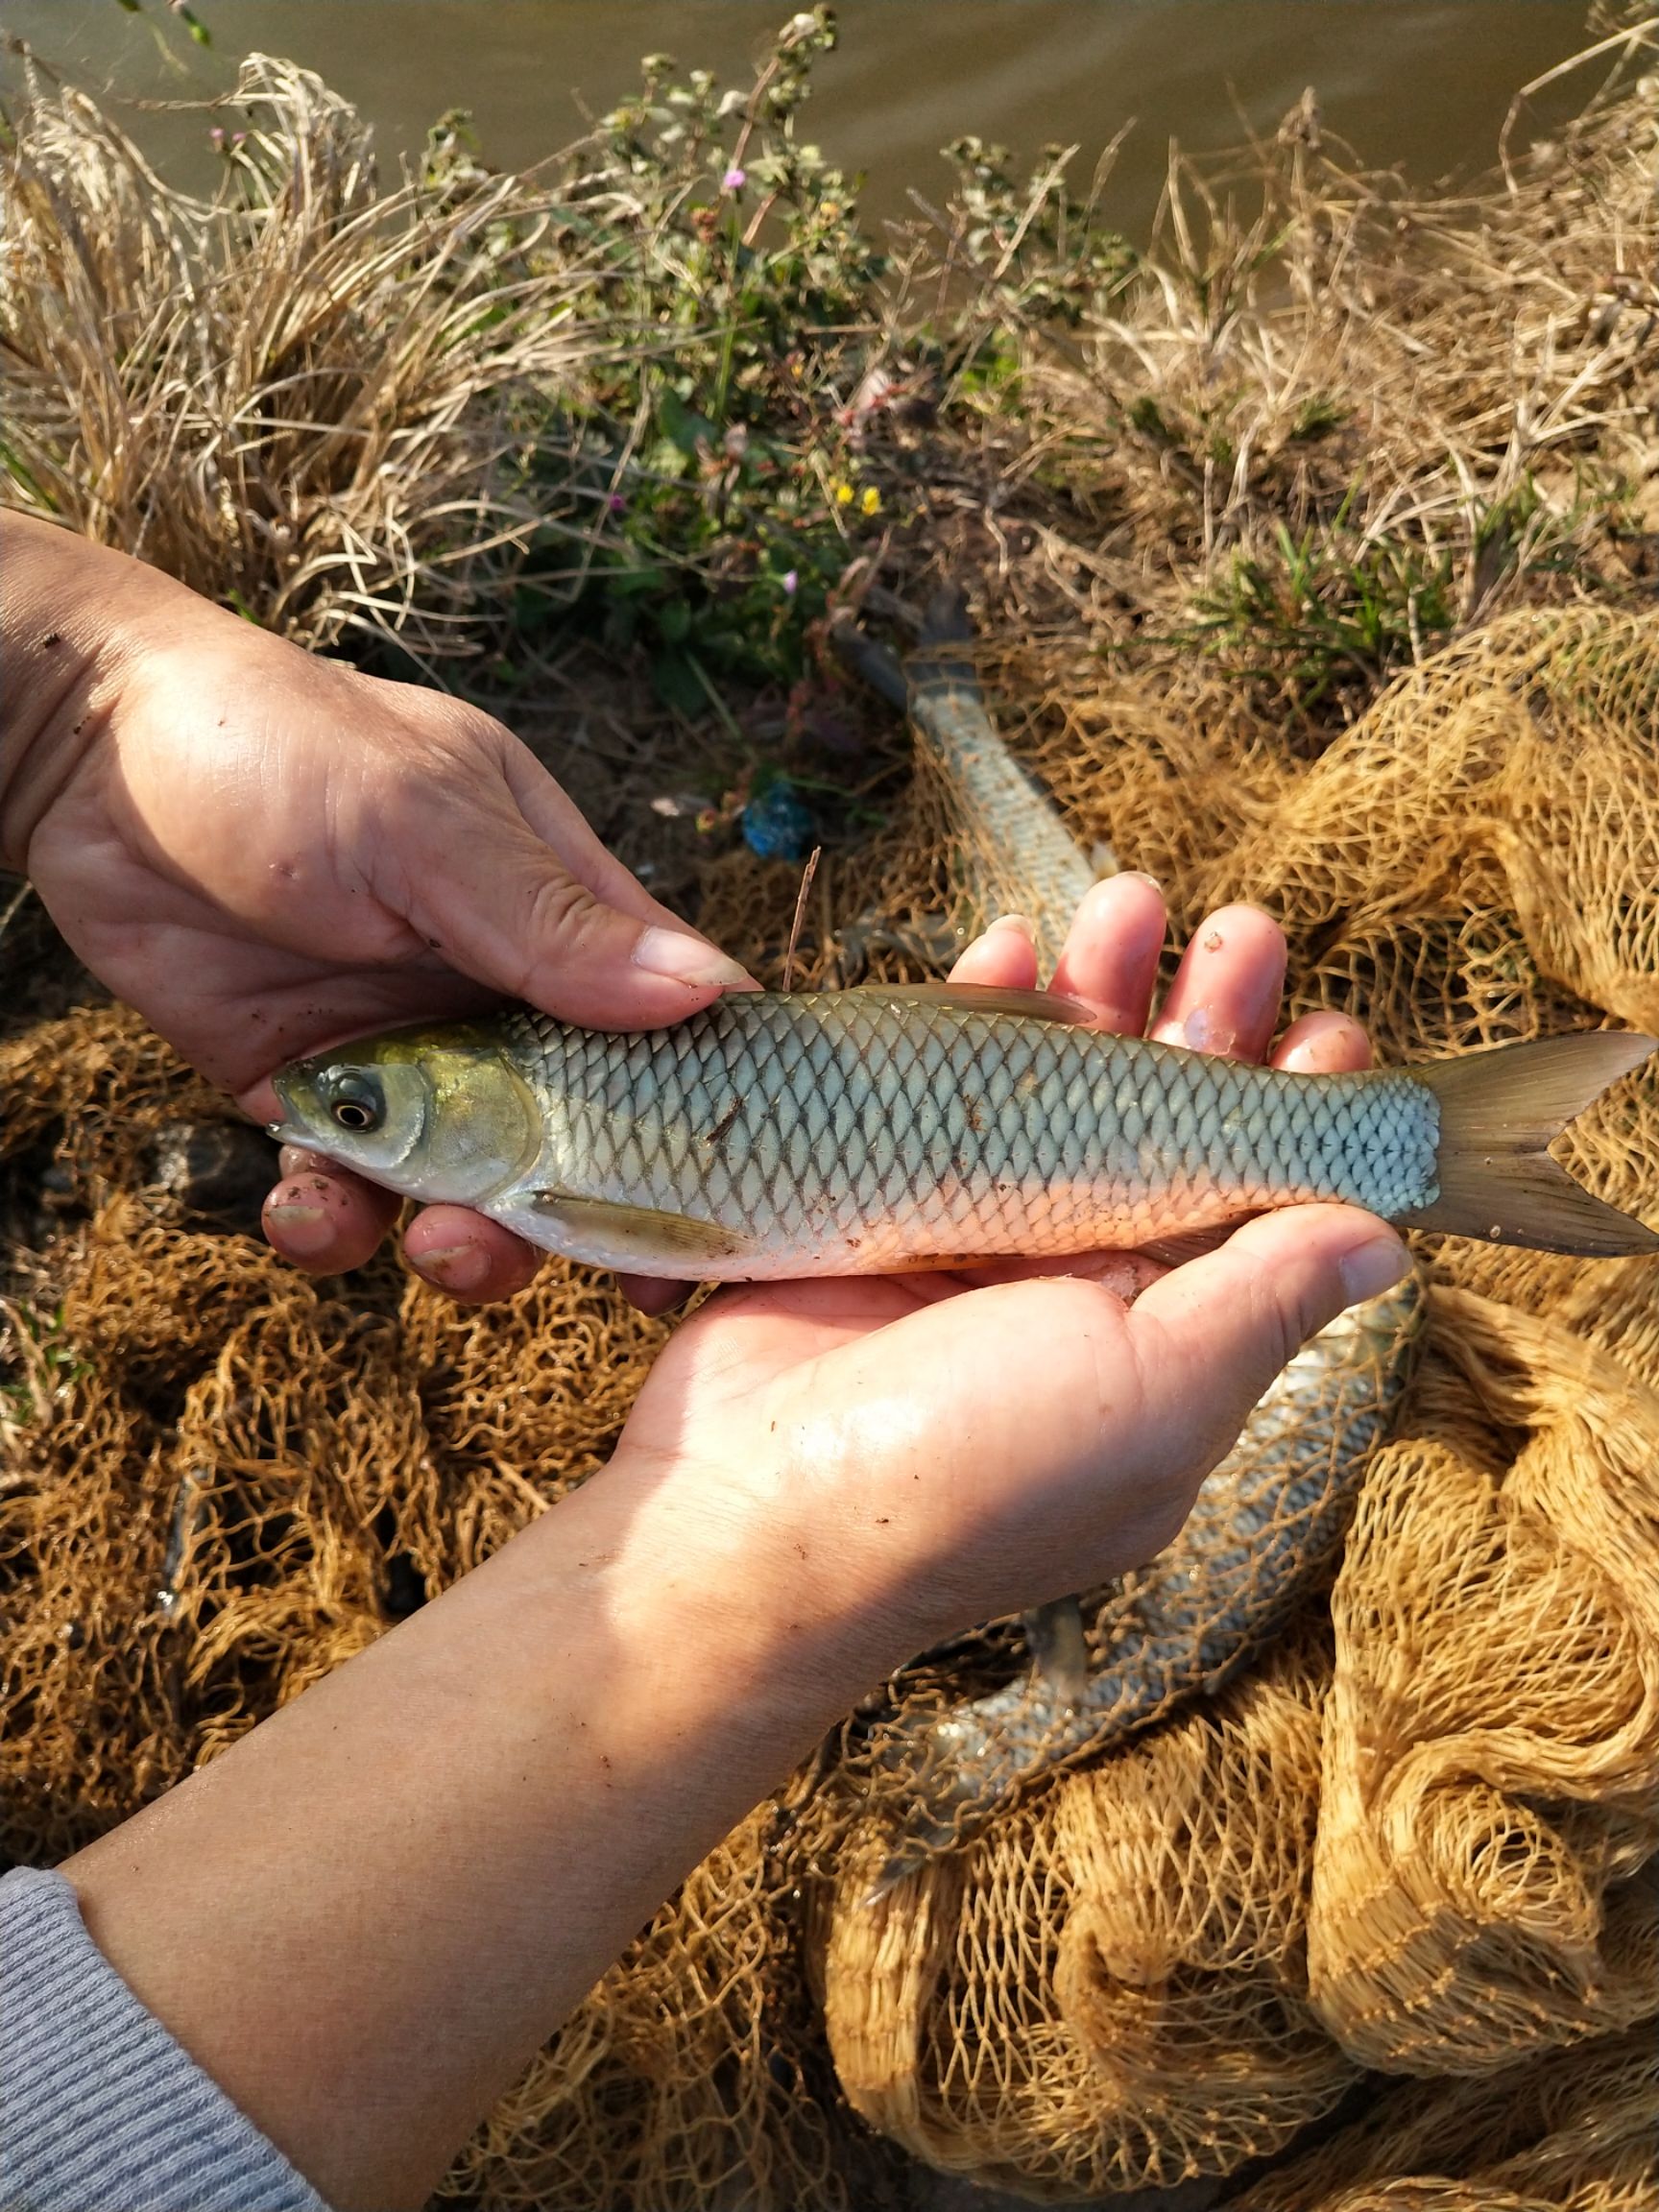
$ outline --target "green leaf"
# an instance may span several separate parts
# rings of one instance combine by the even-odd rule
[[[669,648],[656,657],[652,664],[651,677],[653,688],[662,703],[691,720],[708,711],[706,689],[687,657],[677,649]]]
[[[607,589],[613,596],[629,598],[645,596],[662,588],[666,580],[664,571],[658,566],[642,566],[613,569],[607,577]]]
[[[700,443],[713,444],[716,439],[715,427],[709,421],[690,408],[671,387],[661,393],[657,409],[659,424],[663,434],[680,452],[688,457],[695,457]]]
[[[668,601],[657,611],[657,620],[661,635],[671,644],[682,644],[689,635],[691,628],[691,610],[685,598],[676,598]]]

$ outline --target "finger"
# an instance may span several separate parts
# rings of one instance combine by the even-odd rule
[[[1088,891],[1078,908],[1049,988],[1080,999],[1094,1011],[1101,1027],[1118,1034],[1141,1035],[1145,1028],[1167,924],[1165,901],[1157,883],[1144,874],[1125,873],[1107,878]]]
[[[396,1194],[368,1184],[347,1171],[324,1166],[306,1166],[285,1176],[263,1202],[262,1222],[269,1242],[284,1259],[312,1274],[347,1272],[367,1262],[396,1220],[401,1203]],[[295,1148],[284,1147],[283,1167]]]
[[[1241,1060],[1260,1061],[1265,1054],[1273,1034],[1286,963],[1286,944],[1278,924],[1260,907],[1238,902],[1219,909],[1201,924],[1183,957],[1170,992],[1148,1034],[1155,1040]]]
[[[686,930],[639,923],[598,899],[523,825],[498,827],[486,851],[448,864],[448,875],[432,880],[424,896],[425,915],[450,962],[477,979],[573,1023],[619,1028],[647,1027],[685,1018],[725,989],[751,986],[741,967]]]
[[[300,1144],[285,1142],[278,1149],[277,1160],[279,1174],[284,1179],[310,1173],[349,1175],[349,1170],[338,1168],[323,1154]]]
[[[605,848],[577,805],[527,744],[488,712],[428,689],[377,679],[374,690],[409,701],[403,712],[418,728],[439,727],[450,750],[474,775],[479,763],[499,776],[512,804],[525,824],[598,899],[642,923],[655,924],[695,937],[680,918],[654,899],[633,874]]]
[[[1271,1066],[1287,1071],[1321,1074],[1360,1071],[1372,1065],[1371,1042],[1363,1026],[1345,1014],[1319,1010],[1303,1016],[1289,1025],[1271,1055]]]
[[[1412,1262],[1401,1239],[1375,1216],[1346,1206],[1313,1205],[1274,1212],[1243,1225],[1222,1246],[1169,1272],[1144,1290],[1130,1317],[1142,1366],[1171,1407],[1210,1397],[1233,1431],[1303,1343],[1348,1307],[1377,1295],[1406,1274]]]
[[[743,968],[670,916],[642,921],[595,891],[530,824],[514,798],[498,758],[465,759],[462,773],[396,787],[397,811],[380,825],[374,890],[451,966],[487,986],[575,1023],[615,1028],[647,1027],[684,1019],[725,989],[754,988]],[[619,885],[614,864],[596,865],[585,824],[577,858],[613,892]]]
[[[484,1303],[512,1296],[532,1282],[543,1260],[541,1253],[491,1218],[459,1206],[439,1204],[420,1212],[405,1233],[402,1249],[412,1269],[430,1285],[462,1303]]]
[[[605,847],[577,805],[525,744],[514,738],[506,751],[503,764],[507,781],[519,812],[533,832],[552,849],[571,873],[606,903],[643,922],[685,934],[704,944],[678,916],[652,896],[625,865]]]
[[[950,981],[1029,991],[1037,987],[1038,966],[1030,922],[1021,915],[1000,916],[963,951],[950,971]]]
[[[619,1274],[616,1279],[627,1300],[646,1318],[661,1318],[681,1310],[697,1286],[694,1283],[624,1274]]]

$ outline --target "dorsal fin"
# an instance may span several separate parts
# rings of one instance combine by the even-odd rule
[[[926,982],[895,984],[863,984],[851,987],[845,996],[879,997],[893,1003],[915,1003],[986,1015],[1006,1014],[1070,1025],[1096,1026],[1096,1017],[1083,1001],[1057,993],[958,982]]]

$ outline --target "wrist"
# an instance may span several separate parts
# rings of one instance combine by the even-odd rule
[[[0,510],[0,589],[4,595],[5,686],[0,709],[0,863],[25,873],[34,833],[114,711],[136,657],[203,623],[230,620],[166,575],[125,554],[93,544],[52,523]]]
[[[718,1729],[722,1710],[740,1714],[748,1741],[776,1744],[776,1773],[757,1784],[763,1791],[913,1648],[902,1601],[855,1572],[824,1518],[795,1511],[784,1479],[773,1483],[752,1463],[738,1482],[690,1457],[675,1463],[631,1450],[625,1438],[611,1463],[580,1498],[601,1534],[590,1556],[600,1583],[599,1607],[611,1619],[619,1649],[661,1649],[670,1662],[661,1688],[688,1730]],[[536,1527],[558,1551],[557,1574],[570,1572],[573,1501]],[[745,1452],[740,1429],[733,1436],[733,1453]]]

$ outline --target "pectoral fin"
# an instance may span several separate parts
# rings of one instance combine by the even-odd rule
[[[593,1253],[604,1263],[641,1273],[662,1273],[677,1276],[694,1275],[702,1265],[738,1256],[752,1249],[751,1239],[719,1225],[673,1213],[588,1198],[556,1190],[541,1190],[529,1194],[530,1209],[566,1238],[572,1249]]]

